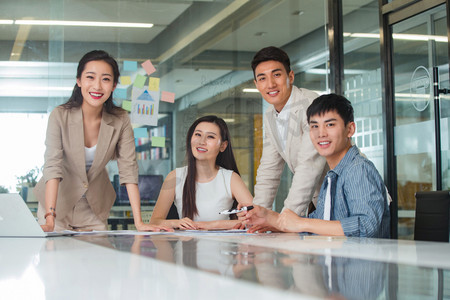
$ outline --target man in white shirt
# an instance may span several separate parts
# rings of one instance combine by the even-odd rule
[[[266,111],[264,121],[265,138],[263,147],[263,151],[256,179],[254,203],[262,206],[271,209],[280,181],[285,162],[293,174],[292,183],[287,197],[284,202],[284,208],[288,208],[300,216],[305,216],[313,197],[317,197],[322,180],[327,170],[325,159],[317,153],[309,137],[309,127],[306,116],[306,110],[318,94],[309,90],[293,87],[294,73],[290,68],[290,59],[284,51],[275,47],[266,47],[257,52],[252,61],[252,66],[255,84],[265,101],[272,105]]]

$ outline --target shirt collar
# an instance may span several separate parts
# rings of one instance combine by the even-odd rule
[[[337,175],[338,176],[342,173],[343,169],[353,160],[355,156],[359,154],[359,150],[356,145],[353,145],[347,152],[345,155],[335,168],[329,171],[327,175],[329,176],[333,176],[333,173]]]
[[[278,119],[285,120],[289,119],[289,117],[291,106],[293,95],[293,90],[292,88],[290,96],[288,99],[288,100],[283,108],[280,112],[277,112],[274,108],[275,115]]]

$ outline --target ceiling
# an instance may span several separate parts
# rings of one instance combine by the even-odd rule
[[[51,86],[55,84],[67,87],[73,86],[74,82],[76,63],[84,53],[94,49],[105,49],[120,61],[133,60],[140,62],[150,58],[158,71],[153,75],[161,78],[161,87],[175,92],[178,99],[190,94],[207,85],[224,76],[232,76],[233,72],[247,71],[241,82],[252,80],[249,63],[255,52],[263,47],[271,45],[283,47],[297,43],[305,49],[302,58],[314,53],[311,49],[323,51],[327,39],[320,37],[320,45],[309,44],[301,45],[299,41],[316,33],[325,34],[325,6],[327,1],[307,0],[208,0],[201,1],[153,0],[106,0],[102,1],[72,0],[57,1],[51,0],[16,0],[1,2],[0,20],[20,20],[24,19],[81,21],[154,23],[153,28],[111,28],[15,25],[0,25],[0,63],[18,60],[16,64],[4,64],[0,73],[0,86],[7,87],[0,91],[0,101],[9,97],[29,97],[34,94],[39,97],[67,96],[71,91],[33,93],[32,85]],[[344,14],[348,14],[372,1],[351,0],[344,4]],[[39,67],[28,66],[28,62],[43,62]],[[292,54],[293,63],[300,58],[300,49],[297,56]],[[60,62],[65,64],[64,68],[58,67]],[[24,88],[23,81],[28,81]],[[16,50],[17,55],[11,55]],[[12,70],[5,70],[5,66]]]

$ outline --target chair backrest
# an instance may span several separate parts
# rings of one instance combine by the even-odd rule
[[[449,221],[450,207],[450,195],[449,191],[429,191],[427,192],[416,192],[415,196],[416,200],[416,212],[414,234],[414,239],[416,240],[449,242],[449,229],[450,225]]]
[[[172,219],[179,219],[179,217],[178,212],[176,207],[173,202],[166,218],[167,220]]]

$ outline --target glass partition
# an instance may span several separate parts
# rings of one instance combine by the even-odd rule
[[[435,118],[433,100],[433,67],[437,67],[440,74],[440,88],[448,87],[448,47],[445,4],[398,23],[393,26],[393,40],[394,56],[393,61],[395,83],[394,87],[395,121],[394,135],[395,141],[395,154],[397,161],[397,181],[399,217],[398,232],[399,238],[413,238],[414,230],[415,204],[415,192],[436,190],[437,186],[436,165],[436,154],[435,139],[440,137],[441,141],[442,165],[443,189],[448,189],[448,116],[448,96],[440,97],[441,109],[441,136],[437,138],[434,125]]]
[[[355,7],[353,1],[343,0],[343,10],[346,16],[343,18],[344,52],[344,75],[343,90],[346,97],[351,101],[354,108],[356,127],[356,131],[354,137],[354,141],[360,149],[375,165],[381,176],[385,176],[384,175],[382,104],[381,81],[381,71],[379,33],[379,22],[378,1],[360,1],[360,7]]]
[[[14,139],[6,139],[16,151],[8,152],[3,146],[0,156],[12,162],[21,161],[28,162],[13,170],[0,169],[0,184],[12,193],[23,186],[16,179],[36,167],[41,168],[43,164],[46,119],[54,107],[67,101],[75,84],[76,66],[83,54],[94,49],[103,49],[113,55],[119,63],[122,78],[115,93],[116,105],[128,107],[133,99],[137,79],[145,77],[144,86],[151,84],[149,77],[159,78],[159,96],[162,91],[175,93],[174,103],[160,101],[158,111],[158,120],[156,126],[134,122],[133,127],[139,128],[136,146],[140,174],[166,176],[170,170],[183,165],[186,130],[195,119],[205,114],[215,114],[225,119],[230,127],[236,157],[242,177],[252,193],[261,152],[263,115],[266,106],[261,97],[255,90],[250,62],[256,51],[270,45],[281,47],[289,53],[296,76],[295,85],[323,93],[327,91],[327,67],[328,50],[326,32],[326,1],[264,1],[154,1],[114,0],[106,2],[66,0],[61,1],[51,0],[43,1],[22,0],[3,3],[0,13],[0,108],[2,122],[6,113],[11,117],[5,128]],[[278,199],[283,200],[290,186],[290,171],[284,171]],[[149,59],[157,71],[149,75],[141,64]],[[117,167],[113,161],[107,168],[112,182],[117,172]],[[18,140],[25,141],[23,146],[16,147]],[[29,121],[23,121],[22,114],[27,114]]]

